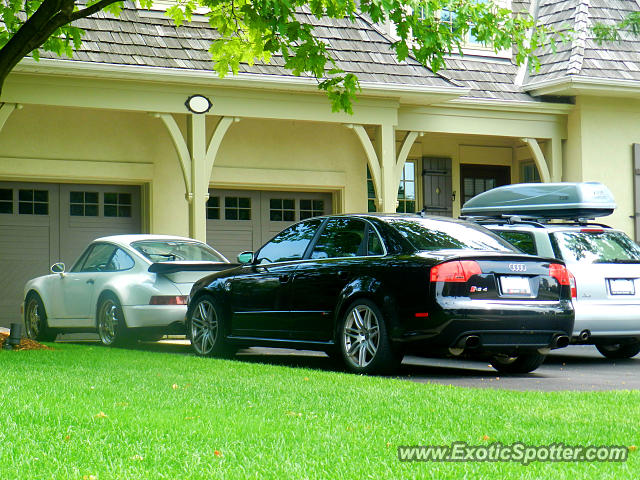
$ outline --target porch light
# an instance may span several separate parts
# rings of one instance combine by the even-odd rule
[[[202,114],[207,112],[212,108],[212,103],[206,96],[196,94],[191,96],[186,99],[185,105],[190,112],[198,114]]]

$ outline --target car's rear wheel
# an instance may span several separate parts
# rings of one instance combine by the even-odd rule
[[[48,326],[46,312],[41,298],[36,293],[31,293],[27,298],[25,303],[24,318],[26,336],[31,339],[39,341],[54,341],[57,335],[57,333]]]
[[[193,348],[196,354],[202,356],[228,356],[235,353],[235,349],[225,343],[222,331],[222,317],[215,305],[214,299],[209,295],[203,295],[197,299],[193,307],[190,308],[187,321],[187,332]]]
[[[347,368],[354,373],[371,374],[381,374],[392,373],[399,365],[401,361],[401,356],[395,352],[387,334],[386,324],[382,313],[375,303],[367,299],[360,299],[353,302],[346,310],[339,329],[339,341],[342,358]]]
[[[640,342],[633,342],[629,343],[605,344],[597,343],[595,346],[601,354],[607,358],[614,359],[622,359],[634,357],[636,355],[640,352]]]
[[[106,346],[118,346],[126,344],[130,342],[131,338],[128,332],[125,319],[121,305],[118,299],[114,295],[108,294],[104,294],[98,304],[97,315],[97,328],[99,337],[102,344]]]
[[[539,367],[544,361],[547,356],[536,352],[531,353],[527,353],[512,357],[509,356],[499,355],[494,356],[491,361],[491,365],[498,371],[502,373],[510,373],[515,374],[528,373],[533,371]]]

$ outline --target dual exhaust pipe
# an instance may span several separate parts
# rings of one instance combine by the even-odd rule
[[[452,355],[457,356],[461,355],[466,349],[471,349],[479,347],[481,344],[479,335],[468,335],[463,337],[456,343],[454,347],[450,347],[449,351]],[[569,345],[571,339],[566,335],[558,335],[554,336],[550,345],[546,348],[537,349],[542,354],[547,354],[551,349],[563,348]],[[582,333],[586,333],[587,340],[591,334],[587,331],[581,333],[581,339],[582,337]]]

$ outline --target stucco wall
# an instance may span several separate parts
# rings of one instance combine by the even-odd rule
[[[589,97],[578,97],[576,101],[577,108],[569,117],[569,135],[565,152],[565,180],[574,181],[598,181],[604,183],[614,194],[618,207],[612,216],[602,219],[608,224],[622,229],[632,236],[634,232],[633,219],[629,217],[634,214],[633,195],[633,174],[632,143],[640,143],[640,101],[624,99]]]
[[[29,105],[13,113],[0,133],[0,179],[5,180],[149,185],[150,193],[143,202],[143,213],[149,214],[149,230],[154,233],[188,235],[188,207],[182,173],[174,146],[162,121],[146,113],[51,107]],[[334,193],[334,212],[366,212],[366,161],[362,147],[352,130],[338,124],[292,121],[242,119],[229,129],[219,149],[211,179],[211,185],[227,188],[322,191]],[[175,118],[184,133],[186,129],[186,115]],[[210,137],[217,120],[215,116],[208,119],[208,132]]]

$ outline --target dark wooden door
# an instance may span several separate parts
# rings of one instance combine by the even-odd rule
[[[461,200],[462,206],[468,200],[481,193],[499,186],[510,184],[510,167],[504,166],[493,166],[460,164],[460,178],[461,182],[460,189],[462,195]]]
[[[453,195],[451,169],[451,158],[446,158],[423,157],[423,204],[425,213],[432,215],[451,217],[453,213]]]

